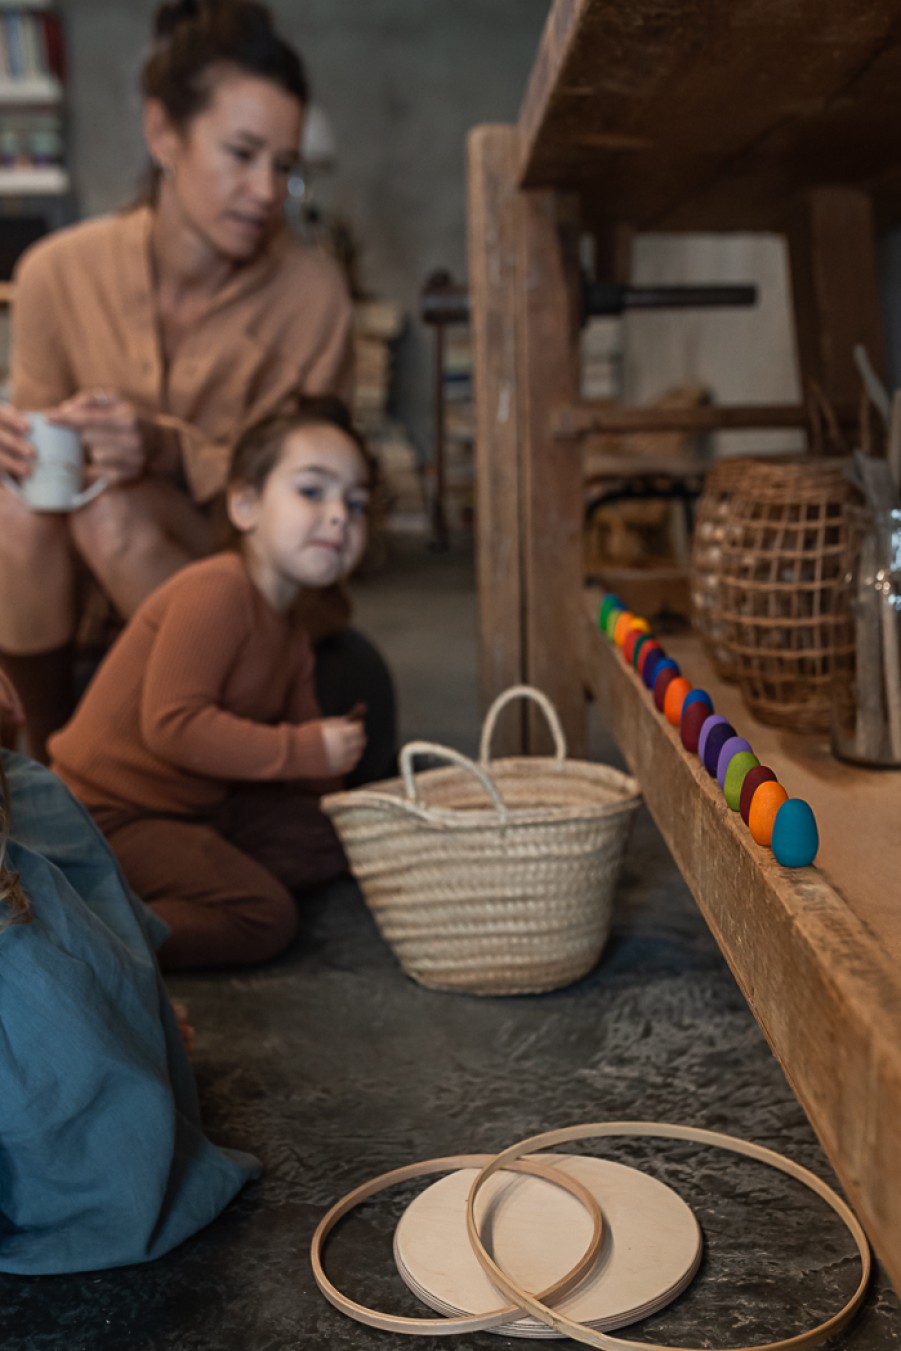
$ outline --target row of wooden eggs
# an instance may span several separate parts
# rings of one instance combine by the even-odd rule
[[[740,814],[758,845],[770,846],[778,862],[787,867],[804,867],[812,863],[820,843],[814,815],[807,801],[790,797],[769,767],[760,764],[748,741],[738,735],[726,718],[715,713],[709,693],[693,687],[654,637],[646,620],[629,612],[617,596],[607,592],[602,600],[598,620],[599,629],[622,650],[623,658],[633,666],[653,696],[655,705],[671,724],[678,727],[684,749],[697,754],[709,774],[716,777],[729,807]]]

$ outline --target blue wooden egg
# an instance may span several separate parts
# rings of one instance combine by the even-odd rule
[[[713,711],[713,703],[711,697],[707,691],[701,688],[695,687],[690,690],[682,704],[682,715],[692,703],[699,702],[703,702],[709,710]]]
[[[790,798],[782,804],[776,815],[772,830],[771,847],[776,860],[784,867],[806,867],[812,863],[818,850],[819,838],[814,814],[808,803],[802,799]]]

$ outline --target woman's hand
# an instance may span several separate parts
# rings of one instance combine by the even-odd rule
[[[102,477],[111,485],[129,483],[141,478],[147,472],[150,455],[148,424],[138,414],[133,404],[112,391],[99,390],[81,391],[47,414],[48,420],[76,429],[81,434],[87,460],[94,477]]]
[[[321,725],[326,758],[330,774],[343,775],[349,772],[360,760],[366,745],[366,735],[363,724],[358,718],[348,716],[323,719]]]
[[[26,478],[30,473],[35,454],[34,448],[27,438],[30,428],[29,419],[10,404],[0,404],[0,473],[7,473],[17,478]]]

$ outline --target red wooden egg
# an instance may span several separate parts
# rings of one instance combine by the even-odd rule
[[[680,724],[680,734],[682,743],[686,750],[692,753],[697,753],[700,733],[706,719],[713,716],[711,709],[701,702],[693,702],[685,708]]]
[[[642,645],[640,652],[636,669],[641,677],[643,676],[644,668],[650,656],[654,653],[662,650],[661,645],[656,640],[652,640]]]
[[[623,645],[623,654],[625,661],[631,664],[633,657],[635,646],[639,638],[641,638],[646,631],[633,624],[627,635]]]

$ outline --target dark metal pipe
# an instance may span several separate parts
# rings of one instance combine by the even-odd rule
[[[747,307],[757,303],[758,291],[754,284],[729,284],[654,286],[632,286],[585,281],[582,288],[583,323],[591,316],[618,315],[629,309],[661,309]],[[421,299],[421,317],[424,322],[437,325],[468,322],[470,315],[469,295],[466,288],[445,283],[424,288]]]
[[[754,284],[711,284],[632,286],[594,281],[583,283],[583,313],[585,317],[597,315],[617,315],[628,309],[667,309],[752,306],[757,303],[758,292]]]

